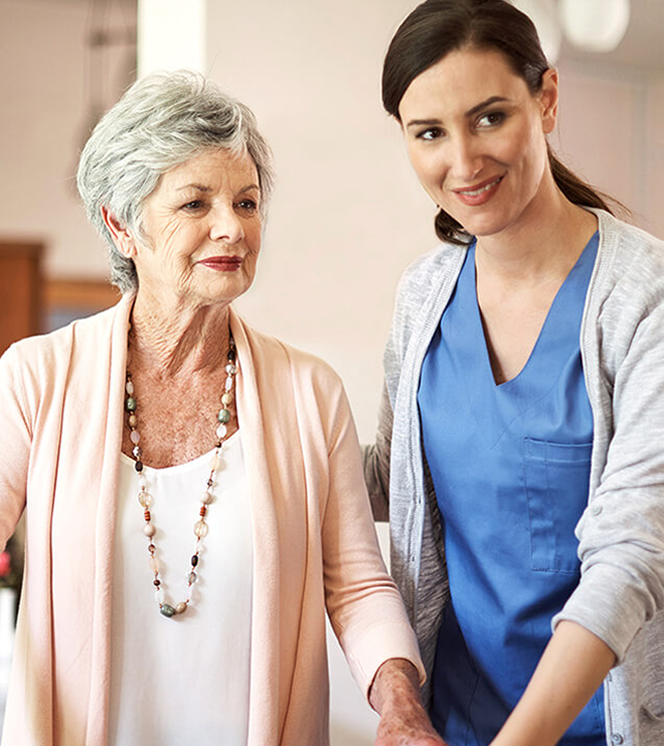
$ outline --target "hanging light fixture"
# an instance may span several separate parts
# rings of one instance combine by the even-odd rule
[[[610,52],[617,48],[624,36],[628,26],[630,17],[630,5],[629,0],[559,0],[559,12],[560,22],[566,37],[569,42],[581,50],[591,52]]]
[[[555,0],[511,0],[513,5],[530,17],[536,27],[542,48],[549,63],[553,65],[558,60],[562,38],[562,32],[558,17]]]

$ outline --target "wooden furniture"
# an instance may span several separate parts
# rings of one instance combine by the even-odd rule
[[[74,316],[91,314],[106,309],[118,302],[120,298],[120,292],[117,288],[102,280],[67,279],[46,279],[44,289],[44,310],[48,315],[58,311],[70,312]]]
[[[24,337],[42,332],[43,315],[42,300],[43,295],[42,288],[41,260],[43,252],[43,244],[36,242],[0,241],[0,354],[12,343]]]
[[[43,277],[41,264],[45,246],[41,243],[9,240],[0,240],[0,355],[12,343],[24,337],[49,331],[76,318],[92,314],[114,305],[120,298],[120,292],[104,280],[71,279],[61,278],[48,279]]]

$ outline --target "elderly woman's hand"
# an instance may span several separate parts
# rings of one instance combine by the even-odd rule
[[[416,668],[407,660],[393,659],[385,662],[379,669],[373,682],[370,694],[371,704],[381,716],[375,746],[447,746],[433,728],[421,702],[419,690],[419,678]]]

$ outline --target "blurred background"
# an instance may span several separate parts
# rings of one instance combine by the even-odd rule
[[[17,338],[51,329],[116,302],[118,293],[108,285],[105,248],[86,220],[75,193],[74,176],[78,155],[94,123],[138,75],[156,69],[197,68],[253,108],[274,152],[277,178],[256,284],[237,306],[254,326],[326,358],[340,373],[347,387],[362,442],[372,440],[381,385],[381,357],[398,276],[413,259],[435,245],[432,206],[410,172],[398,127],[380,108],[381,61],[394,30],[416,3],[409,0],[99,0],[0,0],[0,352]],[[664,238],[664,2],[656,0],[514,0],[535,19],[549,55],[560,71],[562,92],[559,127],[551,141],[558,154],[589,181],[631,207],[633,222]],[[339,649],[331,643],[333,746],[371,746],[377,723],[347,673]],[[4,593],[19,583],[20,543],[0,564],[0,692],[11,650],[12,597]],[[380,528],[381,540],[386,547],[386,529]]]

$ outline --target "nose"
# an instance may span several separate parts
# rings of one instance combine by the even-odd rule
[[[244,230],[242,222],[231,205],[219,205],[210,212],[210,238],[215,241],[222,241],[232,244],[240,242],[245,236]]]
[[[478,175],[482,168],[482,158],[479,152],[479,144],[472,134],[468,133],[464,133],[458,135],[451,144],[452,150],[452,169],[454,177],[458,181],[466,183],[471,182]]]

